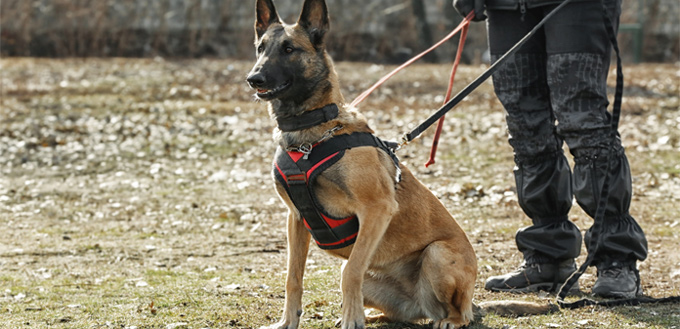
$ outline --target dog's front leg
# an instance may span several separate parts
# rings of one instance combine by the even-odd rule
[[[303,278],[309,246],[311,237],[296,210],[289,210],[287,226],[288,248],[288,259],[286,284],[285,291],[285,304],[282,318],[278,323],[265,328],[270,329],[297,329],[302,313]]]
[[[397,206],[395,202],[390,200],[372,200],[365,203],[364,211],[358,211],[357,214],[360,219],[360,229],[350,257],[345,265],[342,273],[343,313],[341,324],[341,329],[361,329],[365,328],[365,319],[362,289],[364,276],[368,269],[375,252],[389,224],[392,215],[396,212]]]

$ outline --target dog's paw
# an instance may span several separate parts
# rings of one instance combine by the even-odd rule
[[[463,327],[463,325],[457,326],[452,319],[441,319],[443,320],[435,321],[433,324],[433,329],[454,329],[458,328]]]
[[[335,326],[336,328],[347,329],[365,329],[365,321],[364,317],[360,317],[362,318],[358,318],[355,320],[350,320],[340,319],[336,321]]]
[[[297,329],[298,327],[298,321],[288,321],[284,319],[275,324],[267,326],[263,326],[258,329]]]
[[[284,312],[283,319],[275,324],[267,326],[263,326],[258,329],[297,329],[302,314],[302,310],[298,310],[296,311],[288,311]]]
[[[295,329],[297,328],[297,324],[296,324],[293,326],[290,324],[283,321],[280,322],[269,326],[263,326],[258,329]]]
[[[346,322],[341,319],[339,319],[335,322],[335,326],[336,328],[347,329],[365,329],[365,326],[364,321],[354,321]]]
[[[343,316],[340,322],[340,329],[365,329],[365,315],[362,303],[343,303]],[[355,307],[345,306],[346,305],[355,305]]]
[[[363,320],[361,321],[348,321],[350,322],[340,321],[338,326],[342,329],[365,329],[365,325]],[[336,327],[338,327],[337,324]]]

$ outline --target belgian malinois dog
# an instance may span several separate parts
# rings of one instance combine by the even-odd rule
[[[312,196],[301,194],[323,210],[325,225],[331,228],[333,219],[356,218],[358,233],[345,232],[344,240],[327,244],[316,241],[326,251],[345,260],[341,277],[342,303],[341,327],[345,329],[364,328],[366,322],[433,320],[435,328],[457,328],[469,324],[473,319],[473,294],[477,271],[477,260],[473,249],[465,233],[437,198],[400,163],[387,147],[360,146],[342,149],[342,157],[311,180],[307,171],[294,175],[285,173],[282,162],[275,162],[276,190],[289,210],[287,224],[288,257],[285,304],[282,320],[270,328],[297,329],[302,312],[303,277],[310,240],[317,236],[304,208],[295,198],[294,183],[299,183],[309,190]],[[256,92],[256,97],[268,103],[270,115],[278,124],[273,135],[281,154],[288,153],[293,158],[313,158],[318,145],[349,136],[373,134],[365,118],[354,109],[347,106],[340,91],[337,74],[325,49],[325,35],[329,28],[328,10],[324,0],[305,0],[301,14],[296,24],[290,25],[280,21],[272,0],[256,0],[256,63],[246,80]],[[365,318],[364,306],[380,310],[382,315]]]

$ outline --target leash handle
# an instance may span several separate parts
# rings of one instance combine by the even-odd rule
[[[462,55],[463,48],[465,43],[469,26],[469,21],[466,16],[465,22],[467,22],[462,29],[455,58],[450,76],[449,82],[445,98],[444,103],[448,102],[451,98],[454,80]],[[430,153],[430,157],[428,161],[424,166],[427,167],[435,162],[435,158],[441,133],[443,128],[444,120],[445,116],[442,116],[439,120],[433,140],[431,149]],[[469,16],[475,14],[473,12],[468,15]]]
[[[404,144],[412,141],[418,137],[435,122],[443,116],[461,101],[488,78],[510,57],[514,55],[520,47],[540,29],[551,17],[572,0],[565,0],[541,20],[535,27],[507,52],[478,77],[462,90],[448,102],[413,130],[403,136]]]
[[[355,107],[366,99],[368,96],[385,82],[391,78],[397,73],[410,65],[432,51],[437,48],[457,34],[464,26],[468,25],[474,16],[474,12],[471,12],[454,30],[438,42],[426,50],[417,55],[401,65],[386,75],[378,81],[368,89],[358,96],[350,103],[350,107]]]

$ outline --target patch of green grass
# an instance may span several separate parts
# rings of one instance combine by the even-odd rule
[[[203,145],[203,151],[207,154],[211,156],[234,156],[238,154],[239,150],[244,147],[236,145],[229,143],[207,143]]]
[[[647,234],[651,234],[660,237],[678,237],[678,234],[680,234],[680,230],[676,227],[662,226],[655,226],[652,231]]]
[[[665,173],[672,175],[676,175],[680,174],[680,153],[675,150],[660,150],[658,151],[654,151],[652,156],[647,155],[642,157],[637,158],[632,161],[639,161],[643,163],[645,167],[650,168],[653,172],[658,174]]]

